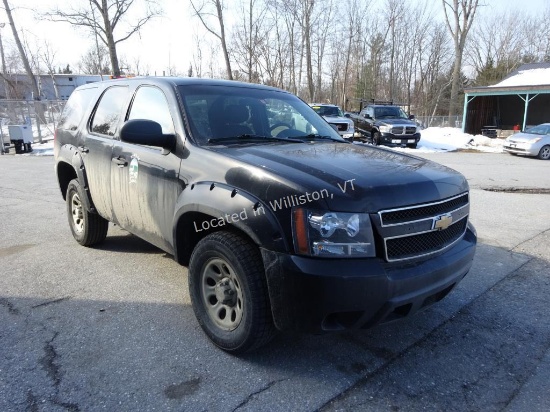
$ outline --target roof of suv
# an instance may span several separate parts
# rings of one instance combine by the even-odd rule
[[[138,77],[123,78],[107,80],[100,82],[104,83],[137,82],[138,83],[148,82],[167,85],[173,85],[177,86],[184,85],[202,85],[238,87],[256,88],[260,89],[278,91],[288,93],[287,91],[278,88],[252,83],[248,83],[230,80],[198,78],[192,77],[180,77],[158,76],[136,76]]]

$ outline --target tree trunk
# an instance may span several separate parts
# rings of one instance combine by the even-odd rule
[[[308,85],[309,97],[311,103],[315,98],[315,88],[313,78],[312,60],[311,39],[311,14],[313,6],[312,0],[307,0],[304,5],[305,9],[304,22],[304,27],[303,32],[305,37],[306,59],[306,72]]]
[[[121,74],[118,60],[116,46],[111,25],[109,18],[108,11],[107,0],[102,0],[102,8],[101,12],[104,23],[106,39],[111,63],[112,73],[114,77],[120,77]]]
[[[3,0],[4,5],[8,20],[11,27],[15,42],[19,51],[20,55],[22,61],[26,72],[30,80],[33,93],[33,99],[38,100],[40,99],[40,94],[37,81],[33,74],[30,66],[29,61],[26,55],[18,34],[12,15],[10,7],[7,0]]]
[[[228,78],[229,80],[233,80],[233,75],[230,62],[229,55],[227,47],[225,31],[225,27],[223,17],[221,2],[220,0],[216,0],[216,6],[217,14],[220,26],[220,38],[225,61]]]

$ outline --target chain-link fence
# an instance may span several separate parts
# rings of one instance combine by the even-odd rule
[[[37,101],[15,100],[5,100],[0,100],[0,137],[5,144],[10,143],[9,128],[10,125],[23,125],[30,126],[32,130],[33,142],[42,142],[53,137],[54,131],[66,101],[60,100],[47,100]]]
[[[461,114],[456,116],[416,116],[415,120],[422,128],[435,127],[446,127],[461,128],[463,118]]]

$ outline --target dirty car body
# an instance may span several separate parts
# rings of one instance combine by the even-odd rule
[[[104,240],[110,221],[173,255],[178,262],[189,267],[189,284],[193,307],[199,323],[212,342],[226,351],[237,353],[252,350],[266,343],[277,330],[295,330],[318,333],[351,328],[365,328],[411,315],[446,296],[469,271],[475,251],[476,234],[468,220],[470,204],[468,184],[462,175],[439,164],[382,148],[349,144],[306,104],[292,94],[274,88],[235,82],[180,78],[136,78],[90,84],[77,89],[70,98],[56,134],[54,150],[58,182],[67,204],[69,223],[76,240],[87,247]],[[289,109],[306,119],[301,129],[282,126],[268,116]]]

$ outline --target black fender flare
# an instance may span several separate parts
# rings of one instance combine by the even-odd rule
[[[189,238],[197,240],[216,230],[229,229],[236,229],[244,233],[257,245],[267,249],[282,252],[288,252],[290,248],[283,229],[271,209],[254,196],[243,190],[224,183],[209,181],[204,181],[188,185],[181,193],[175,207],[173,235],[175,258],[178,263],[182,261],[182,250],[187,252],[183,254],[190,254],[189,248],[195,245],[177,244],[181,242],[190,242]],[[179,231],[184,229],[186,233],[183,237]]]
[[[97,213],[90,194],[86,171],[83,158],[78,148],[72,145],[66,144],[60,147],[57,157],[56,172],[58,181],[61,185],[61,177],[59,174],[59,163],[65,163],[71,165],[75,173],[80,184],[84,191],[85,195],[83,199],[81,199],[87,211],[93,213]],[[62,188],[63,197],[65,198],[66,194]]]

